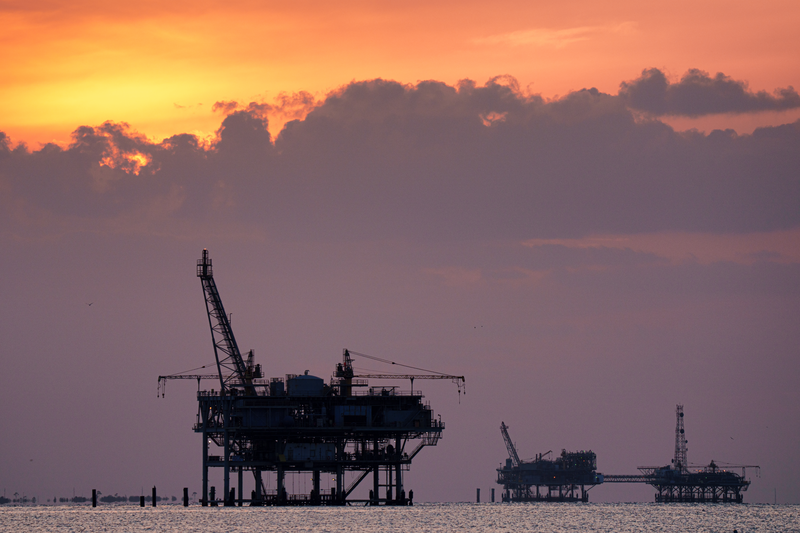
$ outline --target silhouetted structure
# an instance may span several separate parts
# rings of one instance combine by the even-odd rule
[[[743,499],[742,492],[746,491],[751,481],[745,478],[747,468],[760,468],[756,465],[730,466],[721,469],[713,460],[708,466],[698,469],[689,469],[687,458],[687,441],[685,435],[683,405],[676,405],[675,451],[672,464],[660,467],[638,467],[642,475],[603,475],[605,483],[646,483],[651,485],[657,490],[655,502],[728,502],[741,503]],[[729,469],[741,469],[742,475],[738,474]]]
[[[602,478],[596,472],[596,455],[592,451],[570,452],[563,450],[560,456],[553,460],[544,459],[551,451],[538,455],[531,461],[521,461],[514,445],[509,436],[507,426],[501,421],[501,432],[509,454],[504,467],[497,469],[497,483],[503,486],[502,502],[550,501],[554,502],[577,501],[588,502],[588,490],[602,482]]]
[[[198,379],[219,379],[219,391],[197,391],[199,409],[194,430],[202,436],[202,505],[221,503],[226,505],[341,505],[356,501],[374,505],[409,505],[413,503],[413,491],[406,496],[402,472],[408,470],[413,459],[423,447],[437,445],[445,425],[437,419],[419,391],[413,391],[413,379],[450,379],[457,382],[460,394],[464,377],[440,374],[426,375],[377,375],[369,377],[412,379],[412,391],[401,391],[395,386],[368,387],[368,382],[354,373],[350,351],[346,350],[329,383],[308,373],[265,380],[251,350],[245,362],[241,355],[213,278],[212,265],[206,249],[197,264],[197,274],[202,283],[217,365],[218,375],[176,375],[159,377],[160,387],[169,379]],[[308,495],[287,493],[286,474],[310,472],[313,487]],[[224,481],[224,501],[209,496],[209,468],[222,468]],[[371,473],[372,485],[368,499],[353,500],[350,493]],[[249,498],[243,496],[243,475],[247,470],[253,474],[256,485]],[[333,476],[336,485],[328,491],[323,489],[320,481],[323,474]],[[275,489],[268,490],[264,483],[265,473],[275,477]],[[238,475],[238,490],[231,489],[231,473]],[[358,473],[345,487],[346,472]]]

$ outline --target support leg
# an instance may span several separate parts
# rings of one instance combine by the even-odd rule
[[[379,489],[379,484],[380,470],[379,465],[376,464],[373,469],[373,498],[371,504],[374,505],[378,505],[380,500]]]
[[[286,503],[285,478],[285,473],[283,467],[279,465],[277,468],[277,493],[279,505],[282,505]]]
[[[208,436],[204,431],[202,434],[203,445],[202,464],[203,471],[202,478],[202,484],[201,503],[203,507],[208,506],[208,457]]]
[[[227,429],[224,433],[224,484],[223,499],[227,502],[223,505],[231,505],[228,503],[230,488],[230,454],[229,435]]]
[[[400,505],[404,505],[404,496],[402,480],[402,455],[401,440],[400,436],[396,436],[396,444],[395,448],[396,452],[396,487],[395,494],[396,502]]]
[[[261,503],[265,494],[262,477],[262,473],[261,469],[257,468],[254,470],[255,488],[254,492],[255,494],[254,500],[258,501],[258,505],[261,505]]]
[[[344,504],[344,497],[343,490],[344,484],[343,480],[344,474],[343,469],[341,463],[337,464],[336,479],[336,495],[339,503]]]
[[[243,468],[239,466],[238,475],[238,505],[240,508],[243,504]]]

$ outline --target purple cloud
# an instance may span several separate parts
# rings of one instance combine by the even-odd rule
[[[67,149],[51,145],[32,151],[4,140],[0,171],[5,200],[62,216],[107,218],[132,216],[168,204],[175,224],[218,217],[254,225],[279,238],[348,240],[384,237],[440,241],[485,238],[573,237],[587,234],[666,231],[747,232],[793,228],[800,224],[800,153],[800,123],[760,129],[750,136],[714,130],[710,135],[676,132],[660,122],[637,122],[621,98],[591,89],[574,92],[552,102],[523,94],[509,81],[497,78],[480,87],[468,80],[452,86],[434,80],[410,86],[383,80],[350,83],[318,103],[304,119],[291,121],[274,141],[267,129],[267,110],[260,103],[236,108],[225,117],[214,141],[207,145],[191,135],[178,135],[154,144],[122,123],[77,128]]]
[[[746,113],[764,111],[780,111],[800,107],[800,96],[792,86],[777,90],[771,95],[764,91],[755,93],[749,90],[746,82],[735,80],[721,73],[717,73],[714,77],[703,71],[691,68],[677,83],[671,83],[660,69],[653,68],[644,70],[638,79],[621,83],[619,95],[631,108],[658,116],[669,115],[694,117],[717,113]]]

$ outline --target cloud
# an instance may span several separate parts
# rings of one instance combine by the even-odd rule
[[[227,114],[231,113],[236,110],[239,106],[238,102],[234,101],[216,101],[212,106],[212,112],[222,111],[223,113]]]
[[[542,46],[557,48],[562,48],[573,43],[589,39],[596,30],[594,27],[578,27],[558,30],[543,28],[516,31],[508,33],[481,38],[473,40],[477,44],[503,44],[513,46],[523,46],[527,45]]]
[[[628,21],[614,26],[588,26],[560,29],[538,28],[516,31],[474,39],[473,43],[480,45],[534,46],[545,47],[560,49],[577,42],[590,40],[602,34],[616,33],[621,34],[630,34],[636,27],[636,23]]]
[[[47,214],[67,229],[78,220],[117,228],[119,220],[143,220],[154,211],[165,217],[164,231],[182,231],[187,225],[246,226],[284,240],[333,241],[391,239],[415,241],[512,240],[569,238],[605,234],[618,235],[663,232],[743,233],[792,229],[800,226],[800,153],[800,123],[756,130],[751,136],[732,132],[680,133],[657,121],[637,121],[623,98],[588,88],[551,101],[521,92],[513,77],[497,77],[481,86],[467,79],[455,85],[430,80],[411,85],[381,79],[349,83],[317,102],[309,96],[286,97],[287,108],[303,108],[303,118],[291,120],[275,139],[266,128],[273,104],[217,104],[226,114],[214,140],[204,142],[187,133],[154,143],[121,123],[78,127],[68,148],[47,145],[36,151],[13,145],[5,136],[0,144],[0,180],[5,228],[20,228]]]
[[[746,82],[735,80],[719,72],[713,78],[707,73],[697,69],[691,69],[676,83],[670,82],[661,70],[654,68],[644,70],[639,78],[621,84],[619,94],[631,108],[659,116],[666,115],[694,117],[717,113],[744,113],[764,111],[780,111],[800,107],[800,95],[791,86],[777,90],[771,95],[764,91],[755,93],[749,90]]]

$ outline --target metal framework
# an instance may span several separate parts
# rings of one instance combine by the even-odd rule
[[[413,505],[413,490],[406,493],[402,472],[409,470],[412,460],[423,447],[437,445],[445,426],[416,390],[402,391],[395,386],[369,387],[366,379],[355,379],[350,352],[346,350],[329,383],[309,374],[262,379],[260,365],[254,365],[252,350],[246,362],[242,358],[215,283],[208,251],[203,249],[202,259],[198,260],[197,275],[201,279],[217,365],[218,375],[179,374],[159,377],[160,393],[168,379],[198,379],[198,412],[194,430],[202,436],[202,505],[342,505],[358,502],[374,505]],[[306,493],[290,492],[287,474],[310,473],[312,489]],[[209,471],[213,468],[222,469],[223,491],[219,496],[214,487],[209,487]],[[422,375],[374,376],[413,379],[453,379],[463,385],[464,377],[438,374],[434,377]],[[354,499],[353,492],[366,477],[371,477],[372,485],[368,498]],[[199,391],[200,379],[219,378],[220,390]],[[243,494],[245,471],[252,474],[254,488],[248,497]],[[322,476],[335,482],[328,490],[323,485]]]
[[[678,404],[676,409],[675,450],[672,464],[661,467],[638,467],[642,475],[603,475],[603,483],[647,483],[656,488],[655,501],[664,503],[681,502],[725,502],[740,503],[744,500],[742,492],[746,491],[751,482],[745,476],[747,467],[760,468],[754,465],[732,466],[722,470],[713,460],[707,467],[699,469],[689,469],[687,459],[687,441],[685,435],[683,405]],[[730,470],[742,468],[742,475]]]
[[[655,502],[730,502],[741,503],[743,499],[742,492],[746,491],[751,482],[744,475],[744,467],[732,467],[743,469],[742,475],[725,469],[720,469],[713,460],[707,467],[689,470],[687,456],[687,442],[685,434],[683,405],[679,404],[676,407],[675,450],[671,465],[660,467],[638,467],[647,480],[645,482],[656,488]]]
[[[561,455],[554,460],[543,458],[552,452],[538,454],[533,461],[521,461],[508,433],[508,427],[501,421],[501,432],[509,454],[504,467],[497,469],[497,483],[503,486],[502,501],[523,502],[540,501],[563,502],[588,501],[588,491],[594,486],[603,482],[596,472],[596,455],[591,451],[569,452],[562,450]]]
[[[675,454],[671,465],[660,467],[638,467],[641,473],[637,475],[604,475],[596,472],[596,456],[592,451],[569,453],[563,450],[560,457],[552,461],[542,458],[551,452],[538,454],[534,461],[521,461],[508,433],[508,426],[501,422],[501,432],[509,454],[505,467],[498,469],[497,483],[504,486],[503,501],[588,501],[588,490],[596,485],[604,483],[647,483],[656,489],[655,501],[667,503],[676,502],[725,502],[742,503],[743,493],[751,483],[746,477],[746,468],[755,468],[758,474],[758,465],[731,465],[721,468],[713,460],[708,466],[698,469],[689,469],[687,461],[687,441],[685,435],[683,405],[676,406]],[[741,468],[741,475],[733,471]]]
[[[685,471],[688,467],[687,452],[688,454],[687,443],[684,427],[684,418],[683,405],[679,403],[676,407],[676,419],[675,442],[675,447],[673,463],[676,470]]]
[[[518,467],[521,463],[519,456],[515,447],[509,435],[508,430],[508,426],[505,425],[504,421],[501,421],[501,433],[503,437],[509,456],[512,461],[512,467]]]
[[[721,469],[712,461],[707,467],[694,471],[679,471],[668,467],[656,468],[639,467],[647,479],[647,483],[656,489],[655,501],[664,503],[679,502],[722,502],[743,503],[743,493],[748,487],[751,482],[735,472]]]
[[[219,376],[221,392],[228,392],[240,388],[248,395],[255,395],[255,390],[253,386],[254,370],[252,366],[252,352],[250,352],[251,367],[246,366],[239,350],[228,316],[225,311],[213,277],[212,262],[208,254],[208,249],[203,249],[202,257],[197,263],[197,275],[201,280],[205,298],[205,302]]]

